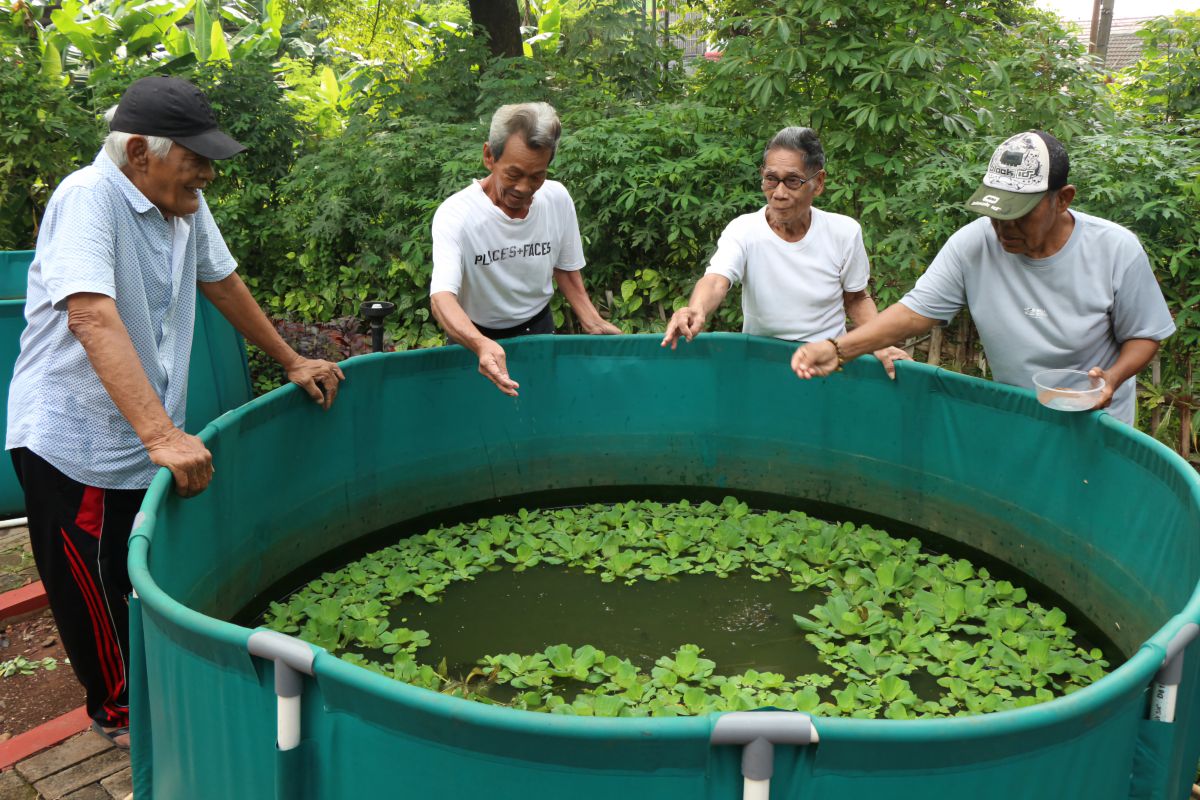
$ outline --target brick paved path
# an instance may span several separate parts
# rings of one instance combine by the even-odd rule
[[[16,764],[14,768],[0,774],[0,800],[127,800],[132,797],[131,771],[128,752],[119,750],[90,731],[78,734],[60,744]]]

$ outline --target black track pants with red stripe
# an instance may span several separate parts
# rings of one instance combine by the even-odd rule
[[[27,448],[13,449],[12,460],[24,491],[32,551],[62,641],[76,675],[87,691],[87,712],[92,719],[109,728],[128,725],[128,596],[131,590],[126,564],[128,537],[146,490],[99,489],[73,481]]]

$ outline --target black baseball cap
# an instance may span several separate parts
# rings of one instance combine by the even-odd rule
[[[217,121],[208,100],[198,88],[182,78],[154,76],[140,79],[131,84],[123,94],[110,124],[110,130],[134,134],[164,137],[204,157],[215,160],[227,159],[247,149],[246,147],[219,129]]]

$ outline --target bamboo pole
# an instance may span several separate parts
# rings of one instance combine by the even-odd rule
[[[1101,0],[1094,0],[1089,36],[1088,47],[1088,53],[1093,55],[1096,51],[1097,35],[1101,8]]]
[[[1102,63],[1107,64],[1107,50],[1109,45],[1111,28],[1113,17],[1114,0],[1103,0],[1095,43],[1095,53],[1100,59]]]
[[[1185,384],[1189,389],[1188,395],[1179,403],[1180,411],[1180,453],[1185,460],[1189,460],[1191,452],[1193,408],[1191,403],[1196,399],[1191,390],[1194,386],[1194,364],[1189,363],[1185,372],[1186,379]]]
[[[968,358],[969,321],[965,314],[960,314],[958,326],[955,359],[955,368],[959,370],[965,370]]]
[[[941,353],[943,341],[943,333],[941,325],[936,325],[931,331],[927,363],[932,366],[939,366],[941,359]]]
[[[1156,354],[1151,363],[1151,382],[1157,391],[1161,383],[1161,358],[1159,354]],[[1153,409],[1151,413],[1150,430],[1152,436],[1157,431],[1162,421],[1162,404],[1158,403]]]

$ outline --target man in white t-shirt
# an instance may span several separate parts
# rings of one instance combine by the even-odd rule
[[[867,290],[869,265],[859,224],[853,218],[816,209],[811,203],[824,190],[824,152],[816,133],[810,128],[788,127],[776,133],[764,150],[760,182],[768,204],[757,211],[734,219],[724,230],[706,273],[698,282],[686,307],[674,312],[661,345],[675,349],[680,335],[690,342],[702,330],[709,315],[719,306],[734,283],[742,282],[743,333],[797,341],[816,341],[845,334],[847,315],[858,326],[877,316],[877,309]],[[876,353],[890,376],[894,376],[893,360],[908,358],[902,349],[885,346]]]
[[[497,340],[528,334],[553,333],[554,327],[549,305],[556,283],[573,309],[584,332],[591,334],[620,334],[620,329],[602,318],[587,295],[580,273],[585,264],[575,208],[564,185],[547,179],[547,169],[556,151],[562,128],[554,109],[544,102],[503,106],[494,113],[482,160],[490,174],[451,196],[438,209],[432,222],[433,267],[430,291],[432,312],[450,338],[477,354],[480,372],[506,394],[516,397],[519,384],[508,375],[505,352]]]
[[[1060,141],[1043,131],[1030,131],[1010,137],[994,152],[982,184],[965,207],[985,216],[959,229],[946,243],[911,292],[872,322],[845,335],[809,344],[795,352],[791,366],[801,379],[830,374],[842,362],[884,342],[922,333],[968,307],[997,381],[1033,389],[1032,375],[1046,369],[1076,369],[1105,380],[1105,388],[1095,408],[1109,408],[1113,417],[1131,425],[1134,421],[1134,377],[1147,365],[1175,326],[1142,246],[1134,234],[1119,225],[1069,208],[1077,190],[1067,183],[1070,159]]]

